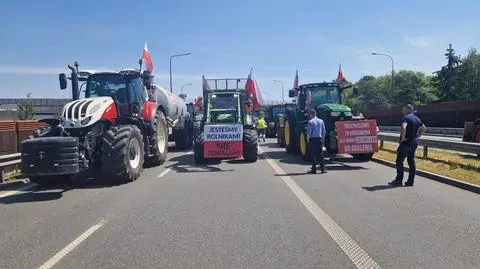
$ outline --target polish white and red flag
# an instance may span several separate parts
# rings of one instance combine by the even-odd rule
[[[295,91],[295,96],[298,96],[299,84],[298,69],[297,69],[296,73],[293,87]]]
[[[246,83],[245,90],[251,94],[253,109],[254,110],[258,109],[259,108],[263,105],[264,105],[264,100],[262,94],[260,90],[257,82],[253,73],[253,67],[252,67]]]
[[[147,46],[147,42],[145,40],[145,43],[142,58],[144,62],[145,64],[146,62],[146,70],[151,73],[153,72],[153,61],[152,61],[150,53]]]

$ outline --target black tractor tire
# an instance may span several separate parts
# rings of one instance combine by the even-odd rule
[[[105,132],[102,141],[102,152],[101,156],[102,168],[102,172],[110,179],[121,182],[131,182],[137,180],[143,170],[144,154],[144,145],[142,133],[138,127],[134,125],[122,125],[120,126],[112,126]]]
[[[191,131],[192,130],[191,123],[186,121],[183,129],[177,129],[175,133],[175,147],[180,150],[183,150],[191,148],[193,139],[193,135]]]
[[[204,156],[204,152],[203,135],[203,131],[200,129],[196,129],[194,144],[194,158],[195,164],[204,164],[208,162]]]
[[[256,162],[258,158],[258,135],[255,129],[245,129],[243,133],[243,156],[245,161],[248,162]]]
[[[167,157],[168,149],[168,127],[165,115],[162,111],[158,110],[152,123],[152,127],[151,127],[153,131],[152,136],[152,141],[153,145],[152,150],[153,156],[145,159],[147,164],[150,166],[158,166],[164,163]],[[164,139],[164,143],[158,143],[159,139],[163,139]],[[163,138],[160,134],[163,133]]]
[[[29,181],[38,185],[42,187],[48,187],[60,184],[61,183],[66,183],[70,182],[70,181],[73,176],[74,175],[55,175],[51,176],[35,176],[29,177]]]
[[[367,162],[372,160],[374,153],[364,153],[362,154],[354,154],[352,155],[354,159],[359,161],[363,161]]]
[[[287,115],[285,120],[284,129],[284,140],[285,146],[287,153],[293,154],[297,154],[299,151],[299,149],[295,140],[296,135],[295,132],[295,124],[293,120]],[[289,141],[285,141],[287,140],[287,136],[289,137]],[[287,127],[286,129],[287,125],[288,123],[288,129]],[[287,132],[289,132],[288,136]]]

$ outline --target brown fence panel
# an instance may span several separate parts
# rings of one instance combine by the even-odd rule
[[[31,135],[32,135],[33,131],[48,126],[46,123],[35,121],[37,120],[17,120],[16,123],[17,146],[17,151],[20,151],[20,143],[25,140]]]
[[[17,142],[16,138],[17,138],[16,134],[15,121],[10,121],[6,120],[4,121],[0,121],[0,155],[14,153],[18,152],[17,151]]]

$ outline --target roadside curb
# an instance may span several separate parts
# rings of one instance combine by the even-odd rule
[[[27,179],[22,179],[20,180],[10,180],[3,183],[0,183],[0,191],[7,190],[12,190],[10,189],[28,185],[31,182]]]
[[[462,189],[468,191],[480,194],[480,186],[461,181],[451,178],[417,169],[416,171],[416,175],[439,182]],[[377,163],[382,164],[393,168],[397,167],[395,163],[374,157],[372,160],[373,161]],[[408,166],[403,169],[408,172]]]

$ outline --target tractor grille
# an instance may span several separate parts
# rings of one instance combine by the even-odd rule
[[[77,100],[66,107],[63,114],[63,117],[67,120],[71,121],[76,120],[80,120],[84,118],[85,118],[87,112],[88,106],[94,101],[88,100]]]

